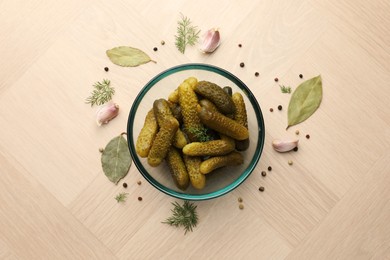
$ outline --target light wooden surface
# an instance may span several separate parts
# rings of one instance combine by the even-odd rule
[[[0,259],[390,259],[390,28],[390,2],[385,0],[359,1],[304,1],[186,1],[86,1],[2,0],[0,4],[0,58],[0,255]],[[200,221],[193,233],[187,233],[160,223],[170,214],[172,198],[160,193],[147,183],[133,165],[124,181],[128,183],[129,199],[123,204],[117,204],[113,197],[124,189],[109,182],[101,170],[99,149],[113,137],[126,129],[128,112],[137,93],[149,79],[166,68],[187,62],[203,62],[223,67],[240,77],[254,92],[263,110],[266,127],[266,141],[264,151],[257,168],[245,183],[228,195],[217,199],[197,203]],[[278,76],[281,84],[298,86],[300,72],[307,78],[321,74],[323,79],[324,97],[319,110],[307,121],[286,131],[286,111],[289,95],[282,94],[273,79]],[[195,47],[188,48],[184,56],[174,46],[174,36],[180,12],[189,17],[203,32],[212,27],[220,28],[223,43],[213,55],[202,55]],[[84,103],[93,83],[108,77],[116,87],[115,101],[121,105],[121,113],[108,125],[100,128],[95,125],[94,109]],[[117,45],[129,45],[143,49],[158,61],[134,68],[123,68],[110,64],[104,51]],[[298,153],[277,154],[271,147],[272,139],[284,136],[293,136],[296,129],[300,129]],[[238,210],[237,197],[243,197],[245,210]],[[270,165],[274,168],[264,179],[260,173]],[[260,184],[266,188],[264,194],[257,191]],[[284,106],[283,112],[275,108],[280,104]],[[239,62],[245,62],[245,68],[239,68]],[[287,164],[288,159],[295,161],[292,166]],[[106,65],[111,69],[108,73],[103,70]],[[155,45],[160,49],[153,53]],[[260,77],[253,76],[258,70]],[[311,139],[303,138],[310,133]]]

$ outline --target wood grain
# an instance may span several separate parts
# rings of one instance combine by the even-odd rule
[[[2,168],[2,175],[0,184],[0,188],[2,192],[0,199],[1,207],[0,215],[1,219],[0,226],[0,244],[2,248],[1,253],[2,258],[30,259],[34,258],[49,259],[54,259],[60,256],[62,258],[85,259],[89,258],[98,259],[117,259],[106,246],[105,246],[70,214],[68,210],[62,205],[48,192],[27,173],[23,172],[22,166],[16,165],[15,161],[10,161],[0,154],[0,161]]]
[[[390,198],[389,187],[390,157],[390,90],[387,86],[390,79],[390,36],[389,2],[384,0],[346,2],[310,0],[284,1],[232,1],[224,3],[208,1],[135,1],[131,0],[103,1],[55,1],[36,0],[27,2],[5,0],[0,2],[0,15],[4,24],[0,29],[0,183],[0,259],[390,259]],[[170,215],[171,202],[178,201],[154,189],[132,164],[128,175],[117,186],[108,181],[101,169],[99,148],[104,147],[108,141],[126,130],[128,113],[137,94],[152,77],[169,67],[190,62],[208,63],[227,69],[246,83],[260,103],[265,121],[265,147],[260,161],[253,173],[241,186],[225,196],[209,201],[197,202],[200,221],[194,232],[188,233],[161,223]],[[279,83],[295,89],[303,80],[322,75],[324,96],[320,107],[310,119],[286,131],[287,117],[286,113],[290,95],[281,93]],[[174,47],[174,37],[180,13],[190,18],[203,32],[214,27],[219,27],[222,38],[221,46],[211,55],[201,54],[196,46],[188,47],[184,56]],[[98,127],[95,122],[96,108],[84,103],[94,83],[109,78],[116,90],[114,101],[120,105],[120,114],[106,126]],[[119,45],[128,45],[142,49],[158,62],[125,69],[110,63],[105,54],[106,50]],[[299,152],[277,153],[271,148],[272,139],[284,137],[299,139]],[[121,205],[113,198],[120,192],[129,192],[127,201]],[[243,197],[244,210],[238,208],[237,197]],[[267,177],[261,177],[261,171],[267,171]],[[265,192],[259,192],[259,186],[265,186]],[[128,184],[127,190],[121,186],[124,181]]]
[[[387,153],[379,159],[365,177],[348,192],[322,221],[288,257],[287,259],[302,259],[302,257],[310,259],[383,259],[390,256],[390,224],[388,220],[390,215],[390,191],[387,185],[381,185],[381,183],[390,183],[390,154]],[[344,208],[349,208],[348,212]]]

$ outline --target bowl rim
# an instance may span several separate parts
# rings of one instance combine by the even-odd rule
[[[196,201],[212,199],[225,195],[239,186],[248,178],[255,168],[261,156],[265,141],[265,128],[263,115],[260,107],[255,97],[245,83],[232,73],[222,68],[213,65],[202,63],[188,63],[179,65],[166,69],[155,76],[139,91],[131,107],[128,118],[127,127],[128,138],[127,138],[129,150],[134,163],[141,174],[149,183],[160,191],[168,195],[179,199]],[[258,138],[254,155],[245,171],[233,182],[222,188],[212,192],[201,194],[189,194],[176,191],[169,188],[161,184],[154,179],[143,166],[135,150],[135,144],[136,140],[133,140],[133,124],[135,115],[140,103],[147,92],[158,82],[168,76],[177,72],[194,69],[195,70],[204,70],[213,72],[227,78],[239,87],[248,98],[254,108],[258,124]]]

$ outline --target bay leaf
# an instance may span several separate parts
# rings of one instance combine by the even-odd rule
[[[130,154],[126,139],[121,135],[119,135],[111,140],[106,146],[102,153],[101,160],[103,170],[105,174],[109,180],[116,184],[123,178],[126,176],[132,163]]]
[[[125,67],[134,67],[147,63],[151,61],[154,62],[146,53],[139,49],[127,46],[119,46],[106,51],[106,53],[109,58],[114,64]]]
[[[320,105],[322,98],[322,79],[320,74],[318,76],[307,80],[302,83],[296,88],[291,97],[288,108],[288,124],[287,129],[291,126],[301,123],[307,119],[317,110]]]

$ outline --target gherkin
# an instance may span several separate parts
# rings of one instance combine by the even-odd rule
[[[193,89],[191,84],[185,81],[179,86],[179,103],[181,107],[181,111],[183,119],[184,126],[184,130],[187,135],[191,141],[200,141],[198,136],[195,133],[204,131],[204,127],[199,118],[197,113],[198,99]]]
[[[195,92],[213,102],[221,113],[226,114],[231,114],[235,112],[235,107],[234,103],[232,99],[221,87],[216,84],[206,81],[199,81],[195,88]]]

